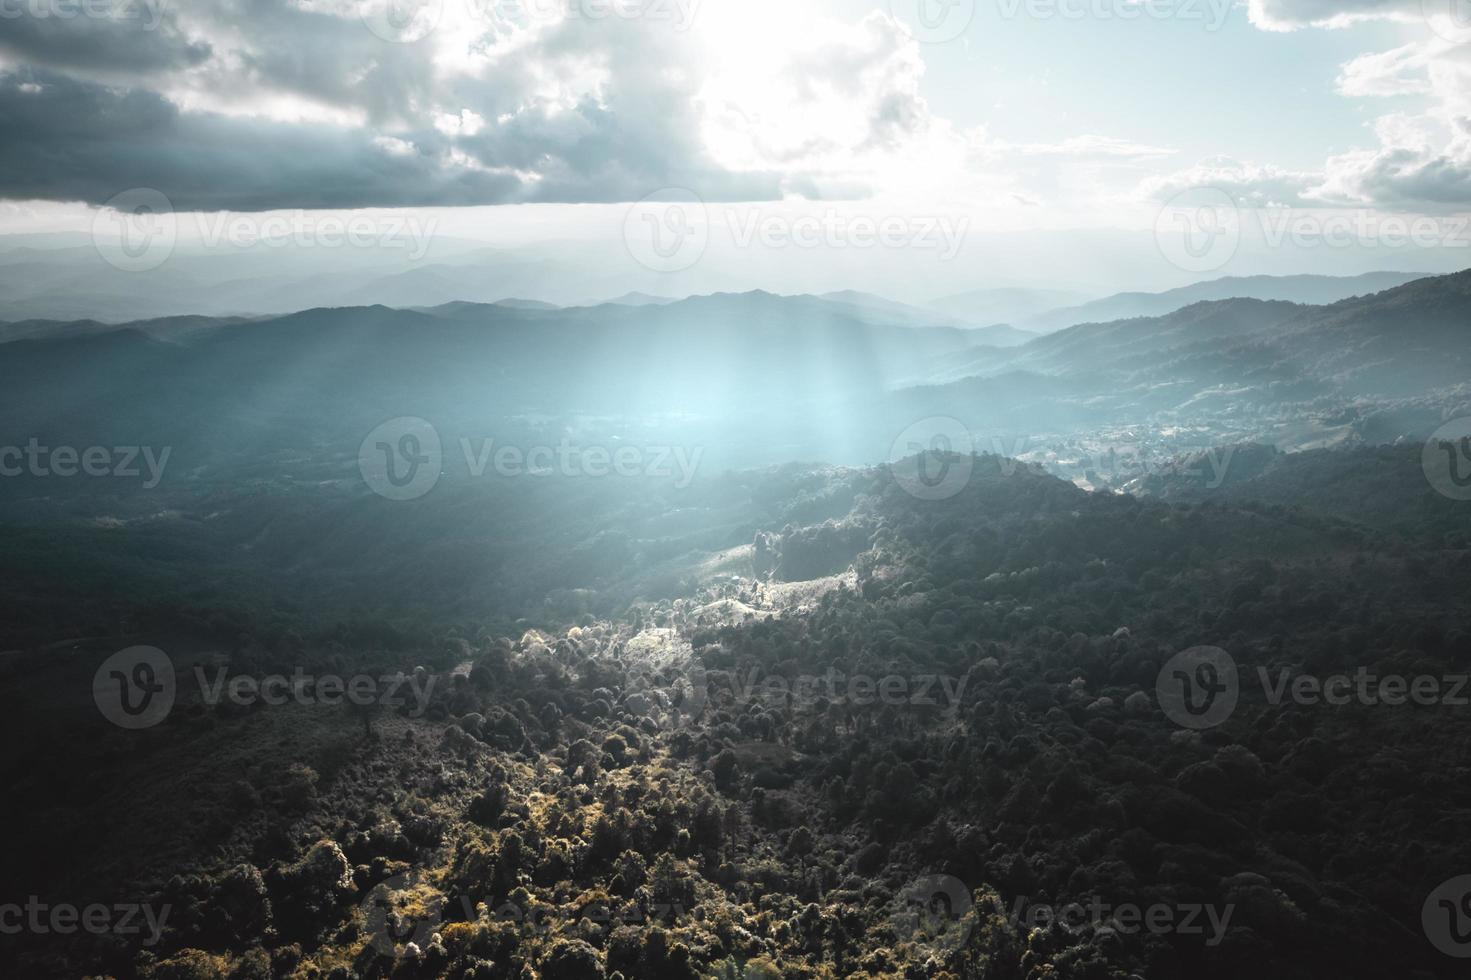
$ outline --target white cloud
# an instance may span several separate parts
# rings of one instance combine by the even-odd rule
[[[1471,205],[1471,130],[1462,128],[1443,148],[1432,150],[1420,138],[1416,128],[1402,131],[1415,139],[1401,143],[1383,143],[1375,150],[1354,151],[1330,158],[1327,162],[1327,178],[1314,196],[1324,201],[1356,203],[1384,208],[1411,210],[1462,210]]]
[[[1121,139],[1090,134],[1070,138],[1054,144],[995,144],[997,150],[1038,156],[1056,156],[1081,158],[1100,158],[1143,159],[1169,156],[1177,153],[1174,149],[1141,144]]]
[[[1349,204],[1392,209],[1452,210],[1471,206],[1471,26],[1452,16],[1458,0],[1249,0],[1251,22],[1266,30],[1292,30],[1310,27],[1336,28],[1367,20],[1419,23],[1430,38],[1353,58],[1342,66],[1336,85],[1341,95],[1360,98],[1422,97],[1427,103],[1420,112],[1401,111],[1380,116],[1371,126],[1379,146],[1352,150],[1326,159],[1321,181],[1304,192],[1304,199],[1329,204]]]
[[[1174,200],[1194,190],[1212,188],[1227,192],[1239,206],[1257,208],[1293,207],[1303,205],[1310,191],[1321,183],[1322,175],[1281,169],[1268,165],[1251,164],[1224,157],[1204,160],[1190,168],[1163,175],[1149,177],[1140,183],[1136,195],[1143,200],[1158,203]]]
[[[829,188],[845,184],[881,184],[886,173],[921,147],[934,166],[959,165],[967,141],[943,120],[935,118],[919,90],[925,68],[918,45],[891,16],[874,12],[852,27],[826,23],[810,42],[791,34],[770,37],[755,65],[745,57],[726,59],[711,72],[699,94],[703,139],[718,161],[731,169],[747,171],[780,170],[791,180]]]
[[[1433,92],[1428,75],[1428,65],[1432,56],[1426,45],[1416,43],[1385,51],[1358,56],[1342,66],[1337,82],[1338,91],[1344,95],[1374,97],[1405,95],[1427,95]]]
[[[1330,28],[1341,28],[1365,21],[1382,20],[1412,21],[1423,17],[1421,0],[1249,0],[1248,9],[1250,22],[1263,30],[1288,31],[1309,27]]]
[[[705,72],[700,45],[656,17],[589,17],[567,4],[542,4],[554,16],[516,20],[513,4],[447,0],[435,31],[413,43],[392,43],[373,33],[360,16],[365,0],[218,0],[173,11],[158,31],[146,32],[101,21],[69,33],[46,21],[0,21],[0,51],[19,74],[0,75],[0,122],[7,132],[0,195],[103,201],[128,186],[156,186],[179,207],[261,209],[289,207],[633,200],[667,185],[688,185],[713,200],[769,197],[780,192],[779,172],[731,172],[713,159],[700,139],[700,115],[694,99]]]
[[[1471,45],[1458,45],[1440,39],[1407,45],[1383,53],[1360,56],[1344,66],[1339,82],[1340,92],[1361,96],[1423,95],[1430,100],[1424,112],[1386,114],[1375,121],[1373,129],[1380,146],[1337,155],[1326,162],[1327,178],[1317,196],[1327,200],[1356,202],[1395,208],[1455,209],[1471,206]]]

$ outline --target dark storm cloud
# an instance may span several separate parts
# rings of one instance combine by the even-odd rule
[[[420,206],[522,202],[613,201],[635,199],[671,182],[705,183],[717,199],[773,193],[774,181],[761,178],[740,179],[695,169],[642,170],[604,154],[612,145],[591,121],[581,136],[542,139],[542,156],[532,161],[514,130],[495,144],[470,142],[476,156],[537,164],[552,176],[540,180],[506,170],[494,171],[451,157],[451,139],[431,129],[382,137],[369,129],[295,124],[206,113],[184,113],[157,93],[108,87],[52,74],[0,75],[0,130],[8,136],[0,147],[0,175],[6,196],[22,199],[79,200],[100,205],[127,188],[148,187],[163,191],[177,210],[240,210]],[[653,154],[641,163],[650,168],[660,163]]]
[[[676,33],[635,23],[569,18],[507,48],[507,34],[486,20],[415,43],[388,43],[370,31],[349,7],[303,6],[280,0],[216,0],[165,13],[157,0],[75,0],[79,3],[138,3],[138,20],[38,17],[0,19],[0,198],[74,200],[97,204],[135,186],[161,190],[179,210],[247,210],[635,200],[670,186],[690,187],[709,200],[769,199],[781,195],[777,176],[727,172],[710,160],[701,142],[696,100],[699,67]],[[42,0],[0,0],[0,4],[35,4]]]
[[[200,30],[229,40],[235,61],[211,67],[214,85],[237,84],[249,92],[273,92],[298,96],[319,104],[363,110],[371,123],[404,123],[433,103],[436,74],[427,43],[393,44],[373,35],[357,17],[344,18],[294,7],[278,0],[219,0],[196,13]]]
[[[518,200],[524,195],[519,181],[512,177],[447,166],[434,145],[411,152],[392,152],[364,131],[181,112],[166,100],[151,92],[119,90],[58,76],[0,76],[0,130],[8,134],[0,149],[0,168],[7,197],[102,202],[131,187],[160,189],[179,210],[244,210],[427,205]]]
[[[106,72],[145,74],[195,67],[211,56],[209,43],[191,39],[182,32],[175,16],[157,0],[0,0],[0,54],[34,66]]]

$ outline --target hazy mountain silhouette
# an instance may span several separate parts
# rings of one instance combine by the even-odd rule
[[[1006,324],[1020,324],[1048,311],[1078,305],[1090,299],[1083,293],[1067,290],[1020,288],[979,289],[939,298],[926,304],[932,309],[979,325]]]
[[[387,417],[420,416],[455,429],[536,415],[598,417],[652,431],[676,417],[685,437],[755,462],[808,457],[860,462],[883,458],[894,435],[921,418],[951,415],[980,430],[1081,433],[1117,425],[1204,426],[1233,441],[1306,439],[1325,414],[1348,411],[1360,429],[1391,438],[1424,427],[1431,403],[1471,375],[1471,278],[1468,271],[1322,307],[1247,298],[1198,303],[1165,316],[1080,325],[1007,349],[984,344],[986,331],[877,322],[873,311],[812,296],[783,297],[761,292],[694,297],[660,306],[528,309],[492,304],[456,303],[421,311],[376,307],[309,310],[283,317],[244,319],[175,318],[112,328],[100,324],[8,325],[5,331],[25,338],[0,346],[0,407],[21,431],[97,441],[99,428],[124,445],[150,437],[193,447],[201,458],[247,445],[257,452],[351,443]]]
[[[1284,301],[1303,304],[1322,305],[1359,295],[1370,294],[1422,278],[1421,274],[1377,272],[1358,276],[1340,277],[1310,275],[1278,276],[1225,277],[1159,293],[1125,292],[1078,305],[1041,312],[1012,322],[1026,329],[1041,333],[1051,332],[1081,323],[1100,322],[1144,316],[1161,316],[1197,302],[1238,298]]]

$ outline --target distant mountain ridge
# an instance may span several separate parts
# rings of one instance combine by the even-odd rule
[[[1071,290],[1060,290],[1007,287],[974,290],[938,298],[926,304],[930,309],[982,326],[997,324],[1020,326],[1031,319],[1046,312],[1087,302],[1091,298],[1086,294]]]
[[[979,342],[989,346],[1004,347],[1017,346],[1032,339],[1037,335],[1004,324],[980,325],[970,321],[938,313],[930,309],[910,305],[865,292],[847,290],[820,294],[816,299],[839,304],[851,310],[855,316],[869,321],[907,324],[915,326],[940,326],[969,329]]]
[[[1198,302],[1241,298],[1290,302],[1309,305],[1324,305],[1393,288],[1426,277],[1421,274],[1377,272],[1352,277],[1337,277],[1313,275],[1225,277],[1158,293],[1126,292],[1074,306],[1051,310],[1025,318],[1015,325],[1040,333],[1047,333],[1083,323],[1098,323],[1144,316],[1162,316]]]
[[[0,344],[0,409],[17,429],[54,439],[131,445],[148,436],[205,456],[240,441],[300,449],[357,432],[357,439],[387,418],[412,415],[463,428],[547,412],[626,418],[645,426],[667,416],[736,421],[753,412],[781,416],[789,439],[824,407],[856,397],[872,400],[930,361],[984,348],[976,331],[885,323],[857,316],[849,306],[812,297],[782,297],[760,291],[695,297],[660,306],[543,310],[463,303],[422,310],[398,310],[380,306],[308,310],[282,317],[190,323],[188,331],[161,332],[145,323],[117,327],[95,324]],[[753,438],[757,451],[770,436],[762,427]],[[87,433],[70,429],[79,419],[87,421]]]
[[[406,312],[427,313],[440,318],[491,314],[496,310],[583,317],[604,314],[616,318],[672,307],[701,308],[704,301],[788,303],[791,310],[799,309],[826,319],[844,317],[870,326],[919,329],[940,328],[967,332],[964,347],[1011,347],[1033,339],[1036,335],[1003,325],[981,328],[922,309],[868,294],[850,292],[815,295],[778,296],[758,289],[744,293],[718,293],[677,298],[632,292],[605,302],[586,306],[564,307],[542,301],[512,298],[491,301],[459,300],[431,306],[403,307]],[[92,320],[30,320],[0,324],[0,342],[23,339],[41,339],[102,333],[119,330],[137,330],[160,339],[178,340],[195,331],[207,331],[213,327],[280,319],[276,316],[246,317],[177,316],[115,323]],[[385,304],[369,304],[363,307],[323,307],[317,309],[392,308]]]
[[[663,305],[535,309],[460,302],[422,310],[367,307],[315,309],[269,318],[175,318],[129,324],[5,325],[20,338],[0,345],[0,411],[16,430],[61,444],[135,445],[150,437],[205,466],[225,446],[251,445],[260,452],[349,452],[384,419],[413,416],[444,426],[447,441],[467,431],[545,440],[546,417],[564,430],[596,426],[604,439],[682,439],[738,465],[802,459],[847,463],[882,460],[897,436],[924,419],[954,418],[984,438],[1062,440],[1098,432],[1183,433],[1184,446],[1262,442],[1293,448],[1395,438],[1432,431],[1449,410],[1471,399],[1471,271],[1318,307],[1251,298],[1199,302],[1163,316],[1078,325],[1008,349],[987,344],[985,330],[883,321],[875,310],[813,296],[784,296],[758,291],[697,296]]]
[[[875,410],[960,418],[975,430],[1027,435],[1084,430],[1195,430],[1196,445],[1259,441],[1295,448],[1425,437],[1451,414],[1465,414],[1471,398],[1471,276],[1471,271],[1422,279],[1379,293],[1318,307],[1246,298],[1200,302],[1164,316],[1084,324],[1044,336],[1017,349],[938,358],[909,387],[890,396],[899,408]]]
[[[592,306],[601,305],[642,306],[654,305],[659,306],[671,304],[679,301],[679,297],[671,297],[659,296],[636,291],[632,291],[605,301],[604,304],[593,303],[588,305]]]

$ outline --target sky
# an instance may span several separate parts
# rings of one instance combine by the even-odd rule
[[[945,282],[997,285],[1026,278],[1022,268],[987,276],[978,244],[1003,236],[1111,232],[1143,249],[1121,285],[1146,280],[1161,286],[1214,273],[1435,266],[1467,267],[1454,252],[1471,244],[1459,218],[1471,211],[1471,0],[524,0],[0,0],[0,232],[92,231],[101,207],[127,213],[142,196],[180,214],[411,214],[447,235],[510,246],[664,233],[705,222],[702,249],[804,247],[842,259],[839,249],[904,249],[935,261],[969,263]],[[685,270],[634,245],[634,259],[670,276]],[[1103,286],[1106,263],[1078,277]],[[199,236],[197,217],[178,233]]]

